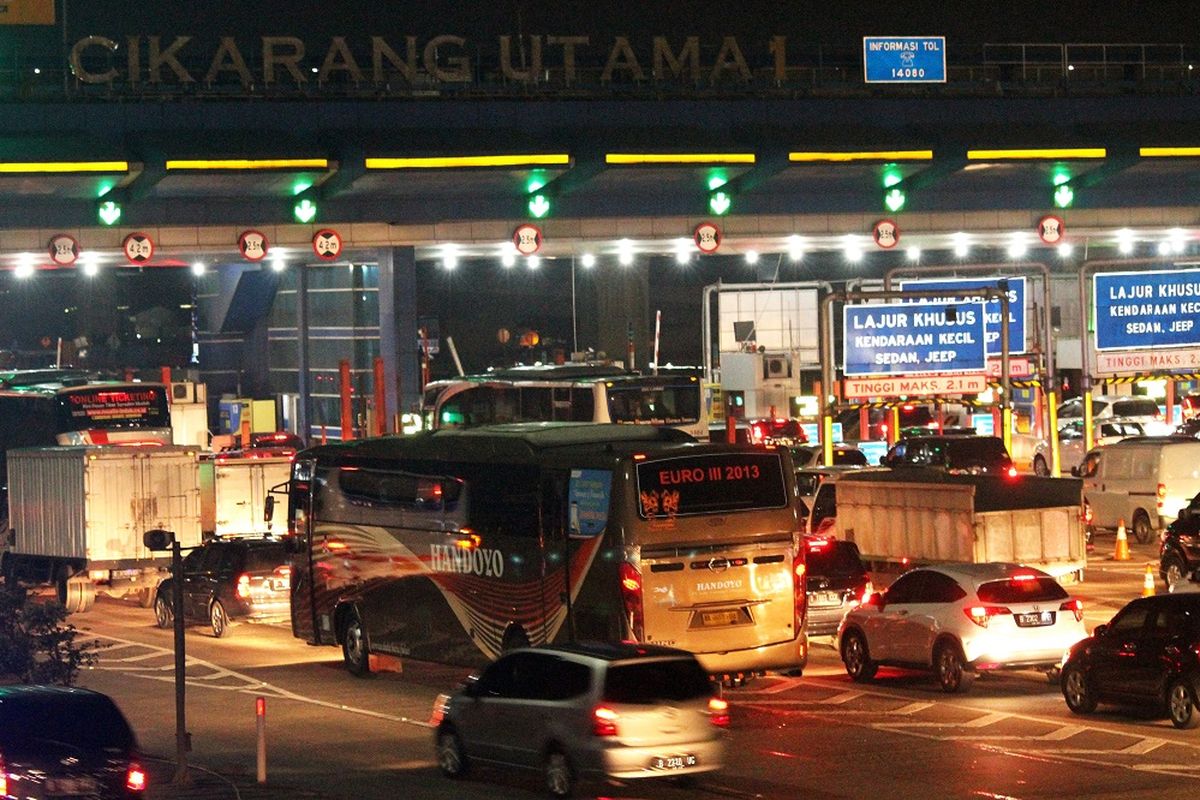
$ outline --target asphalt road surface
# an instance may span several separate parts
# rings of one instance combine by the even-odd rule
[[[827,640],[816,640],[810,667],[800,679],[771,675],[727,693],[733,712],[729,765],[691,790],[664,783],[580,786],[583,797],[879,798],[1183,798],[1200,791],[1200,738],[1195,731],[1176,731],[1166,719],[1102,707],[1097,714],[1082,718],[1067,711],[1058,688],[1039,673],[1027,671],[982,676],[966,695],[945,696],[927,674],[883,669],[872,684],[851,683]],[[435,696],[454,687],[465,675],[464,669],[408,661],[402,671],[358,680],[342,669],[340,651],[301,644],[282,626],[238,625],[228,639],[216,640],[202,627],[188,629],[187,707],[193,765],[253,786],[255,770],[255,697],[267,700],[268,794],[342,799],[541,797],[539,776],[515,771],[479,771],[463,782],[444,779],[434,765],[428,720]],[[123,602],[101,600],[92,612],[71,618],[80,629],[106,646],[98,666],[83,673],[80,684],[114,695],[129,717],[146,751],[169,763],[175,754],[172,633],[154,628],[151,612]],[[1085,602],[1089,628],[1110,618],[1116,609],[1141,592],[1145,565],[1155,554],[1154,545],[1135,545],[1131,562],[1111,562],[1111,537],[1099,541],[1084,583],[1070,589]],[[172,797],[169,787],[158,786],[152,797]]]

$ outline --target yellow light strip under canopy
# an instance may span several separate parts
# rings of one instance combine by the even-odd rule
[[[329,163],[327,159],[318,158],[308,159],[197,159],[167,160],[165,165],[167,170],[190,170],[194,171],[211,170],[272,170],[305,169],[328,169]]]
[[[64,173],[97,172],[104,173],[129,172],[129,163],[125,161],[85,161],[83,162],[0,162],[0,173],[18,174],[41,173]]]
[[[499,154],[493,155],[414,157],[388,158],[365,158],[366,169],[426,169],[507,167],[569,166],[571,157],[567,154]]]
[[[644,164],[673,165],[704,164],[755,164],[756,156],[752,153],[608,153],[605,157],[606,164],[621,165],[640,165]]]
[[[1106,148],[1035,148],[1033,149],[980,149],[967,151],[967,159],[973,161],[1022,160],[1065,159],[1101,159],[1107,156]]]
[[[889,150],[887,151],[823,151],[793,152],[789,153],[789,162],[842,162],[865,161],[927,161],[933,159],[933,150]]]
[[[1139,148],[1139,155],[1142,157],[1200,157],[1200,147],[1191,146],[1189,147],[1143,147]]]

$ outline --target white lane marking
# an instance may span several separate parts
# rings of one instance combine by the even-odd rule
[[[272,696],[320,707],[426,728],[432,727],[428,722],[303,696],[282,688],[233,671],[211,662],[188,656],[184,666],[203,668],[211,671],[205,675],[188,675],[184,681],[189,685],[213,690]],[[173,669],[173,663],[158,667],[126,666],[104,666],[101,654],[101,664],[96,668],[108,671],[120,672],[135,677],[173,683],[175,676],[163,674]],[[114,641],[124,645],[138,645],[157,650],[157,654],[174,659],[174,651],[102,634],[90,633],[97,638]],[[239,682],[233,685],[218,685],[211,680],[230,678]]]
[[[819,704],[826,705],[840,705],[862,697],[866,693],[859,691],[846,691],[828,698],[818,701]]]
[[[934,703],[922,702],[914,702],[907,705],[887,713],[897,715],[911,715],[927,709],[933,707]]]
[[[1075,725],[1067,725],[1036,738],[1042,741],[1063,741],[1079,734],[1086,732],[1089,729],[1085,726]]]
[[[1166,740],[1146,738],[1117,752],[1122,754],[1135,755],[1143,755],[1151,752],[1167,744]]]
[[[748,692],[755,694],[776,694],[801,686],[801,678],[786,678],[776,684],[764,689]]]
[[[982,728],[1012,718],[1012,715],[1002,712],[992,712],[968,721],[950,722],[914,721],[880,723],[879,727],[899,729],[912,728],[927,728],[931,729],[940,728],[946,729],[951,728]],[[993,736],[979,738],[1001,738]],[[966,737],[953,737],[957,738],[968,738]]]

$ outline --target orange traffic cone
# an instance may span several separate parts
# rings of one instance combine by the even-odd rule
[[[1116,537],[1115,550],[1113,558],[1117,561],[1130,560],[1130,552],[1124,519],[1120,519]]]
[[[1143,583],[1142,596],[1148,597],[1156,595],[1156,587],[1152,564],[1147,564]]]

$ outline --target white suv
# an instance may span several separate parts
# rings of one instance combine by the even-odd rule
[[[966,691],[977,671],[1013,668],[1037,668],[1052,671],[1059,667],[1063,653],[1086,635],[1081,601],[1072,598],[1052,577],[1040,570],[1009,563],[943,565],[914,569],[899,577],[885,592],[874,594],[861,606],[848,612],[840,625],[837,638],[838,649],[850,677],[856,681],[872,680],[880,664],[934,669],[944,692]]]

